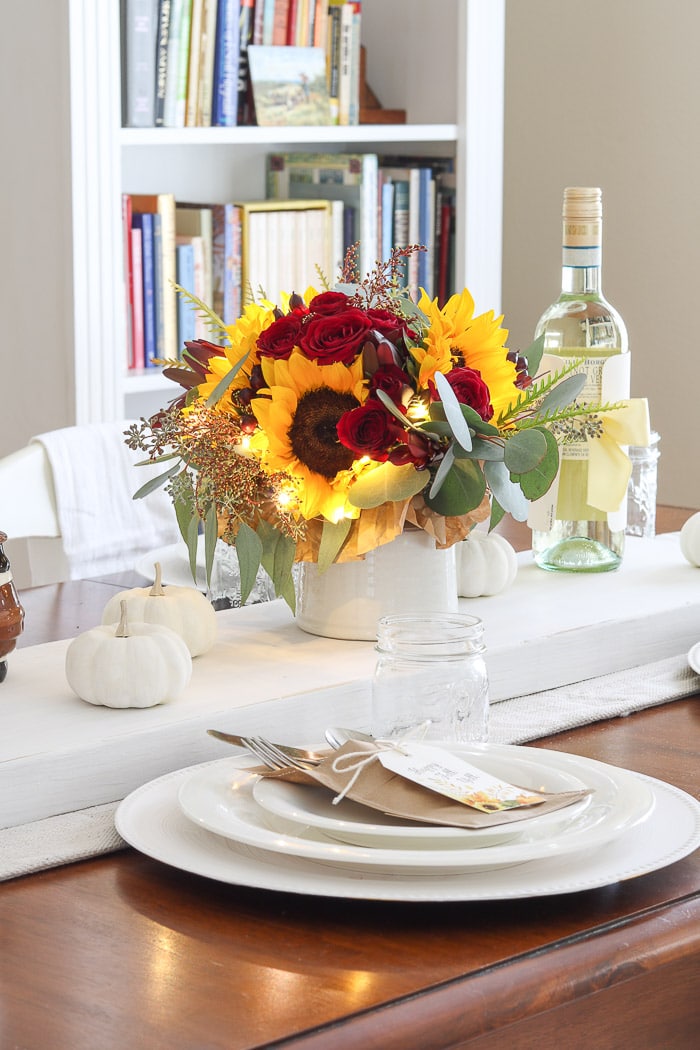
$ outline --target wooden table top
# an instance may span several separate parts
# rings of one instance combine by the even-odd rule
[[[547,1050],[561,1045],[588,1050],[680,1050],[696,1046],[700,1014],[700,852],[655,873],[595,890],[529,900],[482,903],[399,904],[314,898],[225,885],[175,870],[128,849],[119,853],[16,879],[0,885],[0,1047],[29,1050],[251,1050],[262,1047],[405,1050],[469,1047],[478,1050]],[[667,781],[698,797],[700,793],[700,695],[547,738],[536,744],[630,768]],[[104,604],[104,588],[122,583],[85,581],[22,594],[28,616],[23,644],[72,635],[92,624]],[[667,528],[676,529],[683,519],[663,517]]]

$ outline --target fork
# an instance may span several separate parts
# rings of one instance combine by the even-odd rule
[[[273,744],[265,739],[266,744],[274,747],[289,760],[296,760],[316,764],[326,757],[327,752],[310,750],[279,744]],[[244,741],[257,740],[263,740],[264,738],[241,737],[241,736],[212,729],[208,729],[207,733],[222,741],[250,749],[249,745]]]
[[[286,748],[281,748],[265,738],[258,736],[252,737],[242,737],[241,740],[246,747],[262,761],[271,768],[285,769],[290,766],[302,771],[307,771],[310,766],[318,765],[318,760],[312,761],[291,756]]]

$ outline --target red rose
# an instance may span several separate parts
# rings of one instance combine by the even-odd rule
[[[316,295],[311,301],[309,305],[309,311],[314,314],[328,316],[337,313],[346,309],[348,300],[348,296],[340,292],[328,291]]]
[[[371,377],[369,385],[370,395],[380,388],[398,405],[402,403],[402,396],[406,388],[410,388],[410,380],[404,371],[394,364],[390,364],[378,368]]]
[[[388,458],[389,449],[403,433],[402,425],[376,400],[369,400],[359,407],[343,414],[337,424],[337,433],[342,444],[358,455],[365,455],[376,461],[383,462]]]
[[[320,364],[329,364],[337,362],[350,365],[360,352],[370,329],[370,322],[363,312],[355,308],[348,308],[339,313],[326,316],[321,315],[314,317],[304,326],[299,345],[306,355]]]
[[[381,309],[368,309],[367,314],[372,324],[372,328],[379,332],[384,337],[390,339],[393,343],[397,343],[406,331],[406,323],[405,319],[398,316],[390,311]]]
[[[301,326],[301,317],[296,314],[284,315],[276,320],[258,336],[257,345],[260,356],[284,360],[288,359],[298,342]]]
[[[478,413],[484,421],[490,420],[494,413],[490,400],[490,392],[479,371],[468,367],[456,367],[444,376],[454,392],[457,399],[460,403],[468,405]],[[433,383],[431,381],[430,388],[433,400],[441,400]]]

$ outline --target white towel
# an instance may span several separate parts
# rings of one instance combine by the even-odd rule
[[[132,421],[122,421],[64,428],[35,436],[32,440],[44,445],[53,473],[58,517],[64,549],[69,563],[71,580],[133,569],[139,555],[178,541],[180,535],[171,501],[162,488],[139,500],[133,500],[133,494],[150,478],[164,472],[163,465],[138,467],[136,463],[144,458],[144,453],[131,451],[125,444],[125,432]]]

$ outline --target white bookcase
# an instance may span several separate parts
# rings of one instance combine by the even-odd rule
[[[321,128],[259,128],[121,129],[119,0],[69,0],[70,92],[75,418],[78,424],[151,413],[176,390],[154,369],[140,374],[127,373],[125,366],[125,323],[122,268],[121,192],[173,192],[179,199],[217,201],[264,196],[264,156],[272,149],[366,150],[380,152],[448,153],[456,158],[457,182],[456,276],[458,285],[468,284],[479,310],[500,307],[503,145],[503,83],[505,0],[440,0],[436,5],[420,0],[364,0],[361,32],[367,51],[367,79],[385,107],[406,109],[407,124]]]

